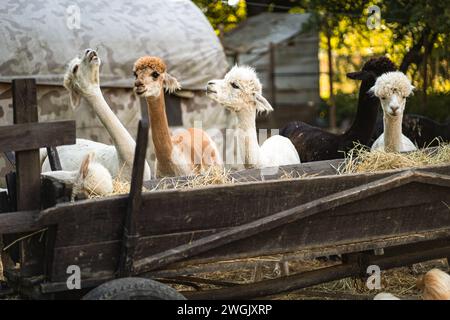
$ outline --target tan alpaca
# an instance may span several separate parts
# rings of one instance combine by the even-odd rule
[[[144,56],[140,58],[135,62],[133,70],[136,78],[135,83],[135,91],[138,95],[146,97],[150,118],[152,137],[155,149],[156,160],[156,173],[157,177],[170,176],[189,175],[195,173],[200,172],[210,166],[223,165],[222,159],[217,147],[207,133],[200,129],[191,128],[181,133],[173,135],[170,132],[165,107],[164,90],[173,91],[180,88],[178,81],[166,72],[166,66],[163,60],[157,57]]]
[[[417,287],[423,290],[422,295],[423,300],[450,300],[450,275],[438,269],[433,269],[428,272],[422,277],[418,279],[417,283]]]

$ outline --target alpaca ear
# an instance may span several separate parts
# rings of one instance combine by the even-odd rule
[[[411,92],[410,95],[414,95],[414,92],[416,88],[415,86],[411,85],[410,88]]]
[[[375,96],[375,86],[373,86],[366,92],[371,96]]]
[[[273,109],[269,102],[260,94],[258,92],[256,95],[255,93],[256,103],[256,109],[258,113],[268,113],[272,111],[273,111]]]
[[[172,93],[181,88],[181,86],[176,78],[169,74],[170,73],[165,73],[163,84],[166,91],[170,93]]]
[[[77,93],[73,90],[70,90],[70,94],[69,92],[70,98],[70,103],[72,107],[73,111],[74,110],[80,105],[81,101],[81,95]]]
[[[87,154],[83,160],[80,167],[80,174],[83,179],[86,178],[87,175],[89,170],[89,166],[92,161],[93,163],[93,161],[95,157],[95,153],[94,152],[90,152],[92,153]]]

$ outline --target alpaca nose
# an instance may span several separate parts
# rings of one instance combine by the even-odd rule
[[[137,87],[142,86],[142,82],[138,79],[136,79],[134,85]]]
[[[394,113],[398,111],[399,107],[397,106],[391,106],[391,108]]]

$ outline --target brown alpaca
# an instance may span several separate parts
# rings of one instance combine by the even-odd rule
[[[450,300],[450,275],[438,269],[433,269],[428,272],[422,277],[418,279],[417,283],[417,287],[423,290],[422,295],[423,300]]]
[[[206,132],[200,129],[191,128],[179,134],[171,135],[168,124],[165,107],[164,89],[170,92],[177,90],[180,86],[177,80],[166,72],[166,66],[163,60],[157,57],[144,56],[140,58],[135,62],[133,70],[135,77],[135,91],[138,95],[146,97],[149,112],[153,143],[154,143],[156,158],[156,173],[157,177],[187,175],[200,172],[208,167],[217,165],[222,166],[223,164],[221,156],[215,144]]]

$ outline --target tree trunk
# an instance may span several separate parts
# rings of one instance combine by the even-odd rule
[[[336,109],[333,88],[333,70],[332,57],[331,36],[331,32],[330,27],[327,27],[326,33],[327,41],[327,54],[328,60],[329,82],[329,89],[330,93],[329,102],[329,122],[330,130],[333,132],[337,131],[336,130]]]

